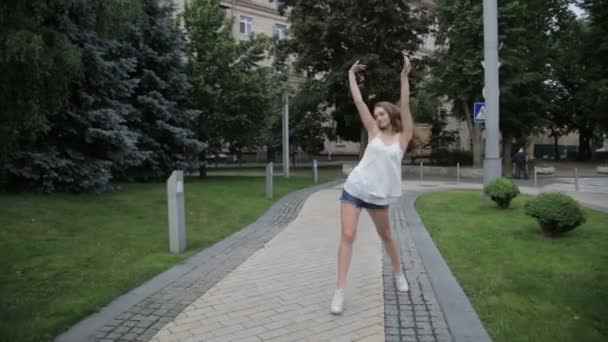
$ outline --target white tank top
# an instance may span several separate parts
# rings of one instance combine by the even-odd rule
[[[366,202],[379,205],[387,205],[396,201],[401,195],[401,164],[404,153],[398,140],[390,145],[385,145],[378,133],[370,142],[366,148],[362,159],[349,175],[344,186],[344,190],[356,197]]]

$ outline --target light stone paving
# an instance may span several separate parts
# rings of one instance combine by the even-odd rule
[[[346,293],[345,311],[342,316],[334,316],[329,313],[329,305],[336,284],[337,251],[340,235],[339,196],[341,189],[335,188],[320,191],[310,196],[297,218],[264,247],[255,253],[235,270],[190,305],[172,321],[167,324],[152,338],[151,342],[190,341],[384,341],[384,308],[382,266],[382,246],[367,212],[362,212],[357,234]]]

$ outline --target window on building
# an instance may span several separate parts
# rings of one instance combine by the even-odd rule
[[[253,18],[244,16],[240,16],[240,33],[246,35],[251,35],[253,32]]]
[[[275,24],[274,27],[274,37],[280,40],[288,38],[287,37],[287,26],[282,24]]]

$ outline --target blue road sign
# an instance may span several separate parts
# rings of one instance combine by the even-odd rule
[[[475,123],[485,123],[487,115],[486,103],[484,102],[477,102],[479,103],[474,103],[474,108],[473,112],[474,120]]]

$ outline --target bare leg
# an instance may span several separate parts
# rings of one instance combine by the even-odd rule
[[[346,279],[350,264],[352,253],[353,244],[356,236],[356,229],[361,210],[358,208],[348,203],[341,203],[341,223],[342,229],[341,240],[338,251],[338,289],[344,289],[346,284]]]
[[[374,222],[378,233],[383,242],[386,249],[391,259],[394,274],[397,275],[402,273],[402,267],[399,249],[397,243],[392,237],[390,225],[389,209],[383,209],[381,210],[368,210],[369,213]]]

